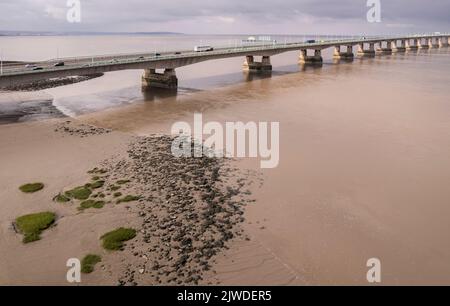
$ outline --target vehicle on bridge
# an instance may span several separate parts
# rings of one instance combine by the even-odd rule
[[[306,43],[316,43],[316,40],[307,40]]]
[[[194,51],[195,52],[206,52],[213,51],[214,49],[213,47],[209,46],[195,46]]]
[[[274,40],[269,36],[260,36],[257,38],[253,36],[251,36],[246,39],[242,40],[242,44],[247,45],[259,45],[276,44],[277,42],[278,41]]]
[[[57,62],[59,63],[55,63],[54,66],[55,67],[60,67],[65,66],[65,63],[63,62]]]

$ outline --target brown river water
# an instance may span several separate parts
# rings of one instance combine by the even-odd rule
[[[358,60],[348,63],[334,63],[330,51],[325,52],[323,67],[302,67],[297,64],[298,55],[295,51],[272,57],[274,69],[270,75],[249,75],[242,72],[242,58],[211,61],[177,69],[180,88],[175,96],[160,91],[142,92],[140,86],[141,71],[114,72],[88,82],[48,90],[38,95],[46,95],[56,109],[67,115],[76,116],[91,123],[137,134],[169,133],[171,125],[178,120],[192,121],[194,113],[202,113],[205,121],[280,122],[280,162],[278,168],[260,170],[257,160],[235,161],[240,166],[262,171],[264,186],[253,191],[256,202],[247,209],[248,219],[264,225],[264,230],[253,231],[256,238],[307,284],[366,284],[367,260],[375,257],[381,259],[383,284],[450,284],[450,156],[450,49],[444,48]],[[52,38],[0,38],[1,44],[8,40],[10,60],[35,60],[53,57],[54,46],[64,45],[58,53],[69,56],[97,53],[132,52],[159,47],[170,49],[175,46],[187,48],[200,42],[220,45],[233,44],[233,37],[101,37],[95,39],[91,37]],[[0,99],[4,104],[20,100],[16,94],[0,94]],[[34,58],[22,47],[30,43],[39,45]],[[12,58],[13,50],[17,50],[17,58]],[[76,44],[84,41],[83,48]]]

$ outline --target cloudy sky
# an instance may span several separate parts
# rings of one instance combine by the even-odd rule
[[[238,34],[259,33],[276,34],[321,34],[362,33],[373,34],[411,32],[450,31],[450,0],[381,0],[381,23],[368,23],[366,16],[368,9],[366,0],[195,0],[81,0],[81,23],[68,23],[67,18],[67,0],[0,0],[0,31],[84,31],[141,32],[169,31],[196,34]]]

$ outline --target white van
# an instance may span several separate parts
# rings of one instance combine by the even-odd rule
[[[209,46],[195,46],[194,51],[195,52],[206,52],[213,51],[214,49],[213,47]]]

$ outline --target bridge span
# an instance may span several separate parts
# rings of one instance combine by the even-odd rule
[[[421,34],[392,37],[362,37],[355,39],[334,40],[286,43],[273,43],[268,45],[243,46],[231,48],[219,48],[206,52],[182,51],[165,52],[161,54],[155,53],[142,53],[89,57],[67,58],[36,63],[41,70],[34,70],[21,65],[2,66],[0,77],[0,88],[5,88],[53,78],[86,75],[133,69],[143,69],[142,83],[143,87],[156,87],[172,89],[177,89],[178,81],[175,70],[177,68],[205,61],[235,57],[245,57],[243,69],[249,71],[272,71],[271,56],[290,51],[300,51],[298,63],[305,64],[319,64],[323,62],[322,49],[334,48],[334,58],[339,59],[350,60],[354,58],[354,47],[358,46],[357,55],[370,57],[379,54],[390,54],[394,52],[406,52],[406,50],[412,50],[445,47],[449,45],[449,33],[443,34]],[[64,66],[54,66],[58,62],[64,62]],[[262,57],[261,61],[256,61],[255,57]]]

